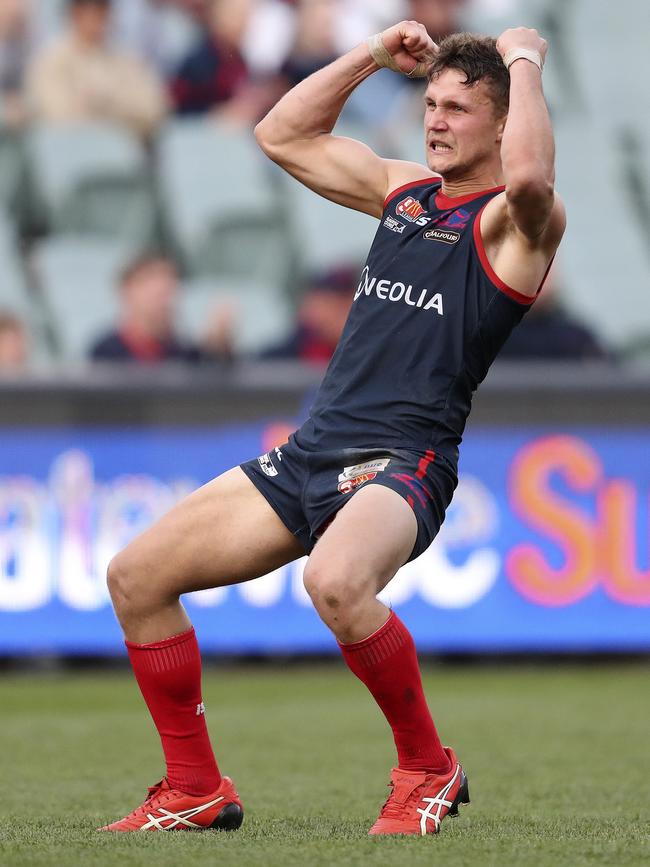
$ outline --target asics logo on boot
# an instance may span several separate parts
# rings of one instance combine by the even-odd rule
[[[441,822],[441,812],[443,807],[451,808],[453,804],[453,800],[448,800],[446,797],[452,788],[460,772],[460,765],[457,764],[455,772],[452,778],[440,791],[435,797],[425,797],[421,800],[427,804],[426,808],[417,808],[417,812],[421,814],[420,825],[420,831],[422,836],[427,835],[427,820],[431,819],[434,822],[435,832],[439,830]]]

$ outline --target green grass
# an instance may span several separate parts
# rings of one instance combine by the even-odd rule
[[[79,675],[5,675],[0,681],[0,733],[3,792],[0,825],[0,863],[5,867],[44,865],[179,867],[183,865],[301,865],[392,865],[580,867],[584,865],[650,865],[650,667],[644,664],[601,667],[433,667],[425,669],[426,693],[444,739],[453,744],[468,772],[472,802],[457,820],[447,820],[438,838],[367,838],[366,833],[384,799],[393,750],[389,730],[360,684],[339,665],[310,667],[206,669],[204,693],[215,748],[223,770],[234,777],[248,813],[239,833],[109,835],[95,832],[96,825],[123,815],[141,801],[146,787],[162,776],[160,746],[130,674],[101,672]]]

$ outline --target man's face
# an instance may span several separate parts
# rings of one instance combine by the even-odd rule
[[[110,5],[100,2],[94,2],[90,1],[72,7],[71,14],[71,22],[73,30],[78,37],[86,44],[99,46],[104,44],[107,38],[110,19]]]
[[[425,109],[424,124],[427,152],[427,165],[433,171],[440,174],[448,180],[475,174],[483,166],[492,162],[500,150],[500,139],[505,117],[498,118],[486,82],[480,81],[470,87],[464,84],[465,74],[459,70],[447,69],[430,82],[425,93]]]
[[[174,266],[163,259],[149,264],[136,273],[124,287],[123,299],[126,324],[133,324],[155,337],[162,339],[168,336],[173,330],[175,307],[178,291],[178,278]]]

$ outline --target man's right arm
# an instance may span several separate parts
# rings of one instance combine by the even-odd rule
[[[347,98],[358,85],[379,68],[366,44],[362,44],[303,81],[289,91],[254,129],[259,144],[267,155],[298,180],[319,194],[342,205],[379,217],[383,210],[384,199],[390,190],[408,181],[431,176],[430,170],[416,164],[382,159],[363,143],[331,134]],[[398,62],[404,62],[406,73],[418,61],[431,56],[433,44],[422,26],[414,22],[403,22],[383,32],[384,43]]]

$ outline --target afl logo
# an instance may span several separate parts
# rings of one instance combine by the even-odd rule
[[[396,214],[411,222],[415,222],[425,211],[419,201],[409,196],[398,203],[396,207]]]

